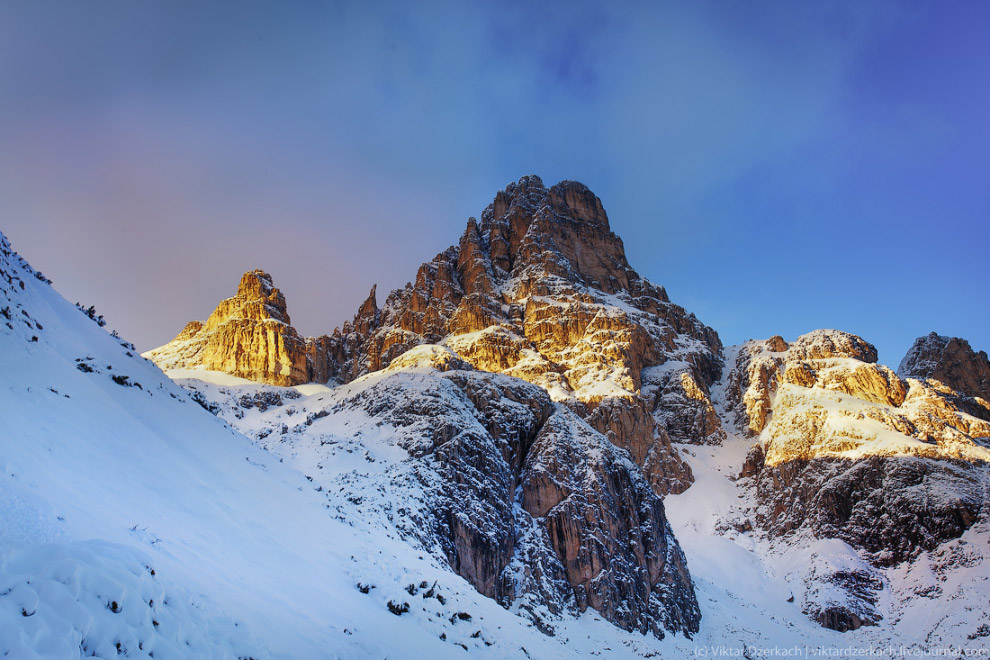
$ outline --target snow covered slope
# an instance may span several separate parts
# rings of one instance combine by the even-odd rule
[[[984,522],[976,524],[959,539],[945,543],[909,562],[880,570],[865,560],[856,549],[837,539],[817,539],[807,532],[776,539],[753,527],[757,498],[752,480],[736,478],[754,441],[739,433],[730,433],[722,446],[677,445],[697,478],[685,493],[664,498],[668,518],[689,562],[702,615],[700,629],[690,640],[679,636],[658,640],[620,633],[616,642],[599,636],[579,618],[581,634],[575,632],[574,619],[542,611],[541,627],[555,632],[574,658],[601,654],[596,643],[646,656],[683,657],[747,652],[752,657],[799,648],[803,651],[855,654],[874,653],[874,657],[899,657],[892,652],[923,653],[945,648],[980,650],[990,626],[984,602],[990,581],[990,530]],[[422,502],[381,479],[359,480],[356,475],[384,474],[395,471],[375,419],[336,412],[333,403],[394,377],[428,380],[433,377],[424,369],[418,372],[379,373],[333,391],[315,386],[280,388],[234,379],[223,373],[197,371],[172,373],[185,386],[216,402],[221,414],[268,449],[298,467],[326,489],[347,494],[336,506],[337,514],[359,528],[362,520],[378,520],[383,536],[402,537],[401,528],[416,516],[410,511]],[[850,613],[859,605],[864,619],[879,613],[878,624],[843,633],[823,627],[811,617],[838,608]],[[841,581],[846,574],[868,579],[876,588],[857,604]],[[713,388],[714,401],[729,429],[731,417],[724,400],[728,377]],[[525,601],[512,609],[529,617]],[[313,418],[314,413],[328,410],[327,416]]]
[[[463,646],[484,657],[565,657],[564,634],[551,639],[477,592],[469,584],[408,543],[335,519],[337,500],[209,413],[162,374],[53,291],[0,239],[0,640],[0,657],[311,658],[340,657],[463,657]],[[594,647],[613,645],[631,655],[641,636],[622,634],[596,617],[586,616],[573,628]]]
[[[449,565],[479,590],[551,633],[561,621],[590,607],[621,627],[662,636],[671,632],[695,632],[698,625],[697,605],[685,560],[667,523],[663,506],[628,455],[535,385],[503,375],[476,371],[441,346],[418,346],[384,370],[332,389],[316,388],[306,397],[297,389],[232,382],[229,375],[195,371],[184,374],[215,378],[213,384],[196,378],[179,381],[215,406],[223,417],[281,459],[303,471],[314,484],[334,496],[334,515],[373,534],[400,538]]]

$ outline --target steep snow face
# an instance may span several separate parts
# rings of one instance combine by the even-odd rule
[[[519,379],[467,369],[442,346],[417,346],[387,368],[334,389],[302,396],[297,389],[232,384],[220,373],[213,383],[196,378],[179,381],[215,406],[219,414],[282,459],[304,472],[316,487],[337,497],[334,515],[347,522],[406,542],[446,563],[479,590],[549,633],[559,630],[564,619],[591,608],[623,628],[664,636],[668,631],[691,633],[698,629],[699,614],[687,563],[666,521],[663,505],[626,455],[564,406],[554,405],[542,389]]]
[[[569,657],[612,645],[625,657],[637,657],[663,644],[644,645],[640,634],[629,635],[591,614],[560,622],[556,639],[546,636],[478,592],[441,562],[395,535],[386,513],[361,521],[362,505],[325,490],[203,409],[158,370],[57,295],[0,237],[0,412],[0,654],[9,657],[153,657],[157,658],[460,657],[466,647],[479,657]],[[377,465],[341,447],[333,469],[347,473],[346,460],[373,469]],[[388,484],[371,477],[355,488],[383,492]],[[301,396],[321,396],[324,389],[303,386]],[[687,643],[682,636],[663,643]]]

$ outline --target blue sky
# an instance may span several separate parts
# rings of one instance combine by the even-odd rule
[[[847,2],[451,3],[50,2],[10,0],[0,7],[0,230],[71,299],[94,305],[143,350],[168,341],[190,319],[204,319],[249,268],[265,268],[286,294],[294,323],[304,334],[321,334],[350,318],[374,282],[385,292],[413,278],[418,265],[458,240],[468,216],[477,216],[504,184],[535,172],[549,185],[564,178],[583,181],[600,196],[633,266],[719,332],[726,344],[778,333],[789,339],[818,327],[835,327],[860,334],[878,346],[882,360],[895,366],[914,338],[932,331],[966,337],[977,349],[990,350],[987,304],[990,191],[990,44],[985,37],[990,5],[979,2]]]

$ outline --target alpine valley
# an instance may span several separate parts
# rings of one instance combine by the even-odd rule
[[[143,354],[66,300],[0,238],[0,657],[109,658],[516,658],[869,655],[967,657],[990,641],[990,360],[963,339],[932,334],[918,339],[896,369],[878,364],[876,348],[863,338],[830,328],[725,347],[716,332],[631,268],[599,198],[582,184],[567,180],[548,188],[534,175],[502,189],[454,244],[420,267],[412,282],[379,300],[374,287],[351,321],[321,337],[302,337],[292,326],[286,299],[268,272],[251,270],[205,321],[190,321],[170,343]]]

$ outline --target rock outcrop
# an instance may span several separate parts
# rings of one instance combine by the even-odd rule
[[[179,368],[198,368],[225,372],[243,378],[282,386],[299,384],[309,380],[306,343],[291,326],[284,296],[273,284],[272,277],[260,269],[243,274],[236,295],[221,302],[206,322],[192,321],[168,344],[144,354],[165,370]]]
[[[727,395],[741,430],[760,438],[743,467],[742,476],[754,476],[759,505],[756,522],[775,536],[806,528],[819,538],[839,538],[866,552],[880,565],[902,561],[947,539],[958,537],[986,510],[985,481],[990,458],[990,424],[959,409],[957,392],[934,380],[901,379],[887,367],[876,364],[876,350],[861,338],[834,330],[810,332],[788,346],[779,338],[745,344],[738,352]]]
[[[959,338],[942,336],[934,332],[926,336],[918,338],[902,360],[898,368],[898,375],[903,378],[932,379],[940,381],[949,387],[971,397],[979,397],[990,401],[990,361],[985,351],[975,352],[966,340]]]
[[[441,343],[477,369],[511,375],[543,387],[555,401],[563,402],[619,446],[629,450],[659,494],[683,491],[691,482],[690,471],[671,447],[670,442],[719,443],[725,434],[711,404],[709,389],[722,373],[721,343],[716,333],[669,299],[664,289],[647,281],[628,265],[621,239],[612,232],[602,202],[582,184],[566,180],[548,189],[537,176],[527,176],[506,187],[482,213],[481,222],[471,218],[460,241],[420,267],[413,282],[389,294],[380,307],[374,288],[353,319],[329,335],[302,341],[288,325],[262,343],[254,325],[242,331],[219,334],[193,329],[149,355],[162,367],[195,366],[226,371],[265,382],[295,383],[307,380],[344,383],[387,367],[414,346]],[[249,339],[272,355],[259,365],[241,357]],[[662,378],[643,379],[651,368],[662,366]]]
[[[941,336],[933,332],[917,339],[899,365],[897,374],[902,378],[915,378],[921,380],[933,380],[956,392],[952,401],[957,407],[974,416],[990,422],[990,361],[985,351],[975,352],[965,339]]]
[[[278,432],[283,423],[299,419],[294,405],[267,411],[270,427],[255,436],[265,442],[278,435],[270,450],[315,456],[314,479],[337,500],[353,504],[340,508],[340,516],[367,519],[388,518],[403,535],[439,556],[482,593],[525,615],[550,635],[555,619],[591,608],[620,627],[662,637],[669,632],[693,633],[699,629],[700,613],[686,561],[667,520],[663,502],[624,451],[620,450],[565,405],[554,403],[544,389],[517,378],[478,371],[457,362],[448,348],[424,344],[402,354],[403,368],[381,370],[333,390],[308,410],[307,422]],[[217,404],[230,423],[239,425],[240,400],[233,395]],[[352,470],[342,469],[354,453],[368,457]]]

